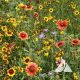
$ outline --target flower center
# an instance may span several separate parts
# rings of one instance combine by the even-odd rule
[[[9,74],[13,74],[14,72],[13,68],[12,70],[11,68],[9,71]]]

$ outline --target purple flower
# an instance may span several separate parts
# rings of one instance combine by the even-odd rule
[[[39,36],[39,38],[44,38],[45,36],[44,32],[43,34],[42,32]]]

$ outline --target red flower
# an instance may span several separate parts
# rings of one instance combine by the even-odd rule
[[[34,12],[34,17],[39,17],[39,16],[38,12]]]
[[[68,24],[68,21],[66,20],[58,20],[56,24],[58,29],[61,30],[65,30],[63,29],[67,28]]]
[[[25,40],[28,39],[28,34],[26,32],[22,31],[18,34],[18,35],[21,40]]]
[[[32,76],[33,76],[37,73],[39,69],[38,70],[38,65],[36,63],[30,62],[32,63],[29,63],[27,67],[26,66],[25,70],[27,74],[27,75]]]
[[[55,46],[58,48],[62,46],[64,46],[65,42],[66,41],[59,41],[61,42],[57,42]]]
[[[80,45],[80,40],[78,39],[73,39],[71,43],[73,44],[71,45],[77,46],[75,45]]]
[[[33,8],[33,6],[31,5],[26,5],[25,10],[32,10]]]

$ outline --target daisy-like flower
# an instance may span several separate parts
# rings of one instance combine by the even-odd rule
[[[79,15],[80,12],[77,10],[75,10],[74,13],[75,16]]]
[[[25,31],[21,31],[18,35],[18,36],[21,40],[25,40],[28,39],[28,35]]]
[[[43,5],[40,4],[39,6],[39,10],[42,10],[43,9]]]
[[[65,41],[60,41],[55,44],[56,48],[57,48],[61,47],[65,45]]]
[[[7,30],[6,33],[7,36],[11,37],[13,34],[14,33],[10,30]]]
[[[73,46],[80,45],[80,40],[78,39],[73,39],[71,42],[71,43]]]
[[[56,23],[58,29],[61,30],[65,30],[63,29],[67,28],[68,24],[68,21],[66,20],[58,20]]]
[[[23,63],[26,64],[27,64],[31,62],[31,58],[30,57],[27,57],[23,58]]]
[[[33,6],[31,5],[25,5],[25,10],[32,10],[33,8]]]
[[[50,8],[49,11],[51,14],[53,12],[53,8]]]
[[[33,76],[38,72],[39,68],[37,64],[32,62],[27,65],[29,66],[26,66],[25,70],[27,74],[27,75],[32,76]]]
[[[34,12],[34,16],[35,18],[39,17],[39,13],[38,12]]]
[[[14,68],[10,68],[7,72],[9,76],[13,77],[14,76],[16,71],[15,70]]]
[[[44,21],[47,22],[48,22],[49,18],[48,20],[48,17],[44,17]]]
[[[5,25],[6,26],[1,26],[1,28],[3,31],[7,31],[7,26]]]

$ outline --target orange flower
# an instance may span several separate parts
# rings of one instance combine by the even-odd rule
[[[25,31],[21,31],[18,35],[21,40],[25,40],[28,39],[28,35]]]
[[[57,42],[55,46],[58,48],[62,46],[64,46],[65,42],[66,41],[61,41]]]
[[[71,45],[77,46],[75,45],[80,45],[80,40],[78,39],[73,39],[71,43],[73,44]]]
[[[68,24],[68,21],[66,20],[58,20],[56,23],[58,29],[61,30],[65,30],[63,29],[67,28]]]
[[[39,17],[39,13],[38,12],[34,12],[34,16],[35,18]]]
[[[25,5],[25,10],[32,10],[33,8],[33,6],[31,5]]]
[[[36,63],[30,62],[32,63],[29,63],[27,67],[26,66],[25,70],[27,74],[27,75],[32,76],[33,76],[37,73],[39,69],[38,70],[38,65]]]

